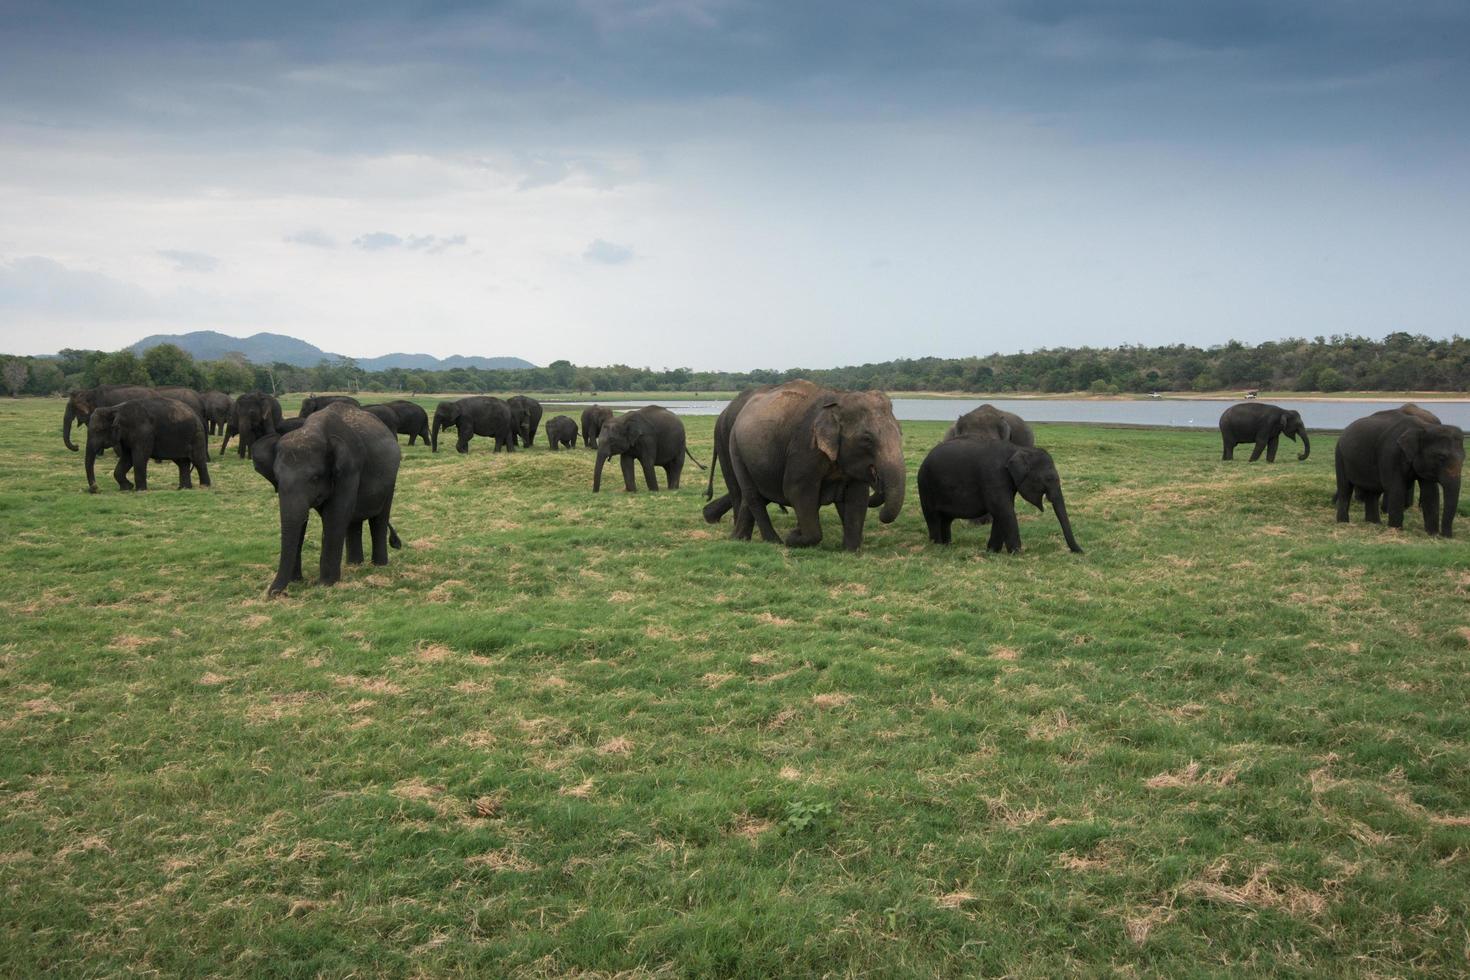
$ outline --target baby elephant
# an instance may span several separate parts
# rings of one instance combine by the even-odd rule
[[[551,444],[551,450],[556,451],[562,448],[570,449],[575,447],[578,431],[577,423],[569,417],[564,415],[559,415],[546,423],[545,429]]]
[[[301,558],[309,509],[318,511],[323,524],[319,583],[327,586],[339,581],[344,543],[351,565],[363,561],[362,531],[365,520],[371,527],[373,565],[388,565],[388,547],[401,545],[389,522],[401,456],[396,434],[367,412],[349,404],[335,403],[311,413],[295,431],[258,440],[251,448],[254,468],[276,488],[280,500],[281,550],[278,574],[268,589],[271,596],[284,592],[291,581],[302,579]]]
[[[1081,553],[1069,521],[1057,471],[1047,451],[1032,447],[1019,447],[1008,442],[962,437],[943,441],[929,453],[918,471],[918,487],[922,510],[932,542],[945,545],[951,542],[951,525],[956,518],[992,517],[992,524],[987,549],[997,553],[1003,545],[1011,554],[1022,550],[1014,502],[1016,493],[1041,510],[1043,498],[1050,500],[1070,551]]]
[[[179,472],[179,489],[192,488],[190,465],[198,469],[202,486],[210,486],[207,439],[202,420],[185,403],[164,397],[145,397],[95,409],[89,421],[85,468],[90,493],[97,493],[94,466],[97,455],[105,448],[115,449],[119,460],[113,474],[121,490],[133,490],[135,485],[127,480],[126,473],[132,469],[138,491],[147,491],[147,467],[150,459],[176,462]]]

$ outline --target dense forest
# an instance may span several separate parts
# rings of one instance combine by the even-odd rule
[[[545,367],[516,370],[453,369],[444,371],[362,370],[351,358],[307,367],[251,364],[240,355],[200,363],[174,345],[163,344],[138,355],[128,350],[111,353],[68,349],[51,358],[0,357],[0,377],[10,393],[44,395],[103,383],[176,384],[227,391],[273,390],[279,393],[357,390],[423,392],[535,391],[591,394],[600,391],[722,391],[804,377],[841,388],[876,388],[894,391],[1100,393],[1206,391],[1253,388],[1302,391],[1383,390],[1470,391],[1470,339],[1457,336],[1444,341],[1398,331],[1378,340],[1352,336],[1274,341],[1252,346],[1236,342],[1203,349],[1183,344],[1163,347],[1063,348],[965,358],[917,358],[829,369],[794,368],[727,372],[639,368],[622,365],[586,368],[561,359]]]

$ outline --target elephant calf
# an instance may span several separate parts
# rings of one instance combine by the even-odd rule
[[[210,486],[207,439],[201,418],[184,403],[167,397],[150,396],[94,409],[90,415],[85,463],[89,492],[99,493],[95,478],[95,459],[103,448],[115,449],[118,459],[113,475],[121,490],[135,489],[125,476],[132,469],[137,491],[147,491],[147,464],[150,459],[175,461],[179,471],[179,489],[192,488],[190,465],[199,470],[201,486]]]
[[[614,418],[614,414],[611,409],[595,404],[584,409],[581,416],[581,431],[585,447],[591,448],[595,445],[602,426]]]
[[[938,544],[949,544],[954,519],[990,516],[992,521],[987,550],[997,552],[1004,546],[1011,554],[1021,551],[1021,544],[1014,500],[1017,494],[1040,510],[1044,499],[1050,500],[1070,551],[1083,552],[1073,534],[1053,458],[1043,449],[1016,446],[1008,442],[970,437],[962,437],[943,441],[930,452],[917,472],[921,506],[931,541]]]
[[[641,464],[649,491],[659,490],[654,467],[664,468],[668,488],[677,491],[686,455],[700,469],[705,468],[688,452],[684,424],[675,414],[660,406],[650,405],[614,418],[602,426],[597,439],[597,454],[592,492],[599,492],[604,464],[613,455],[619,456],[627,493],[637,490],[634,469],[635,460]]]
[[[1268,464],[1275,461],[1280,435],[1285,435],[1295,442],[1299,435],[1303,448],[1297,459],[1302,462],[1310,456],[1310,441],[1300,413],[1271,404],[1251,401],[1232,405],[1221,414],[1218,424],[1223,443],[1222,460],[1231,461],[1236,444],[1254,442],[1254,449],[1248,461],[1255,462],[1265,451]]]
[[[577,423],[569,417],[564,415],[559,415],[547,422],[545,428],[552,452],[564,448],[570,449],[575,447],[578,432]]]

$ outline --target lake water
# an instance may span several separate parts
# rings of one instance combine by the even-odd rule
[[[1048,399],[934,399],[892,398],[896,417],[901,421],[920,420],[950,421],[986,402],[1033,422],[1066,422],[1216,429],[1221,412],[1237,401],[1221,400],[1156,399],[1138,400]],[[1384,402],[1360,400],[1335,402],[1280,399],[1268,403],[1300,411],[1309,430],[1340,430],[1360,417],[1404,403],[1398,400]],[[1421,403],[1446,423],[1470,430],[1470,401],[1439,401]],[[672,400],[655,402],[678,415],[718,415],[728,401],[712,400]],[[556,402],[566,405],[591,405],[594,401]],[[621,403],[608,403],[617,411]]]

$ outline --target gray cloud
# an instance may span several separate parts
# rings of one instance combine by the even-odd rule
[[[216,270],[220,264],[218,258],[205,253],[183,250],[167,249],[156,252],[159,256],[172,262],[177,271],[208,273]]]
[[[623,264],[633,260],[634,252],[631,247],[611,242],[598,238],[589,243],[581,257],[590,262],[612,265]]]
[[[307,228],[286,236],[283,240],[288,243],[299,244],[314,247],[329,249],[336,247],[336,240],[326,233],[318,229]]]
[[[430,254],[438,254],[452,247],[466,245],[467,237],[462,234],[450,236],[420,235],[402,236],[386,232],[371,232],[358,237],[352,242],[356,247],[368,251],[379,251],[399,248],[412,251],[423,251]]]

